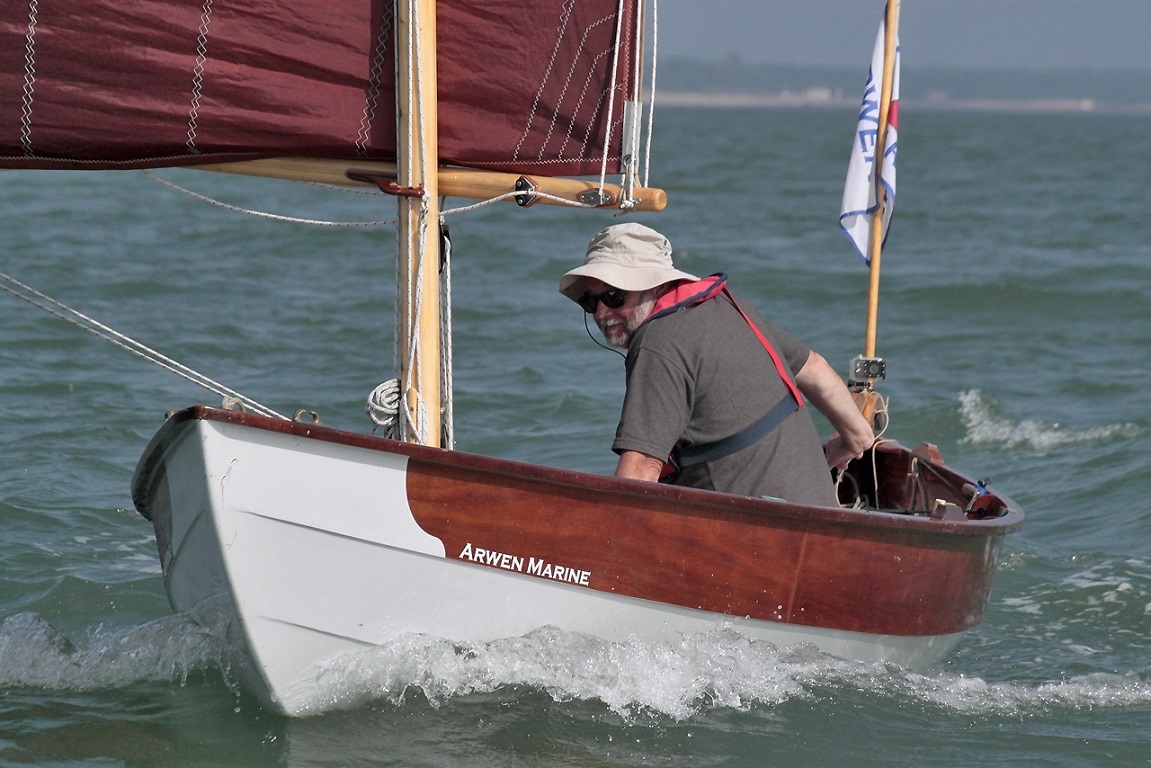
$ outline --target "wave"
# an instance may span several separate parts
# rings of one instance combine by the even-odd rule
[[[1047,683],[995,682],[951,673],[915,674],[895,666],[844,661],[805,645],[784,649],[725,628],[686,636],[675,642],[614,642],[545,626],[523,636],[486,642],[461,643],[422,635],[406,635],[384,645],[329,663],[319,674],[313,713],[350,709],[385,700],[397,706],[422,702],[436,709],[453,698],[516,689],[543,691],[556,702],[597,701],[630,723],[666,717],[679,722],[714,710],[743,710],[856,693],[929,704],[964,714],[1029,714],[1055,709],[1146,707],[1151,704],[1151,678],[1146,671],[1129,674],[1090,674]],[[94,632],[83,648],[75,645],[40,616],[22,612],[0,623],[0,688],[35,687],[44,689],[89,691],[159,681],[183,684],[192,670],[220,670],[228,696],[235,695],[229,656],[236,651],[187,615],[174,615],[115,633]]]
[[[1127,422],[1080,430],[1073,430],[1057,423],[1032,420],[1014,422],[1000,414],[996,403],[979,390],[969,390],[959,394],[961,417],[967,432],[960,442],[975,445],[1030,450],[1043,453],[1068,445],[1078,444],[1101,443],[1137,436],[1141,431],[1138,425]]]
[[[77,645],[37,613],[25,612],[8,617],[0,625],[0,688],[34,687],[43,689],[84,691],[122,687],[140,682],[157,680],[185,682],[189,673],[195,670],[218,668],[226,669],[227,648],[214,633],[198,625],[187,615],[173,615],[127,629],[111,631],[100,628],[93,630],[83,645]]]
[[[683,720],[711,710],[778,706],[793,699],[811,699],[853,691],[932,704],[947,710],[968,714],[1018,715],[1056,709],[1143,706],[1151,704],[1151,680],[1145,672],[1127,675],[1094,674],[1047,683],[988,682],[976,677],[942,673],[922,675],[895,666],[844,661],[805,646],[783,649],[724,628],[670,642],[609,642],[547,626],[521,637],[482,643],[461,644],[423,636],[410,636],[332,664],[324,673],[318,711],[358,706],[368,701],[386,699],[399,706],[416,691],[435,707],[455,696],[486,693],[517,686],[546,691],[555,701],[597,700],[628,721],[654,716]]]

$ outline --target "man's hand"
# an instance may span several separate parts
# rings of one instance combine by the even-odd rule
[[[827,459],[829,467],[843,469],[852,458],[858,458],[873,445],[875,438],[872,426],[864,419],[844,382],[824,358],[812,351],[807,362],[796,377],[796,382],[805,396],[830,422],[838,432],[828,440]]]
[[[843,470],[851,460],[861,458],[866,450],[872,446],[874,440],[868,440],[864,443],[850,444],[838,434],[834,434],[827,442],[826,451],[827,463],[830,468]]]

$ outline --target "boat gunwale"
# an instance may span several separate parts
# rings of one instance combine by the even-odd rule
[[[903,530],[964,536],[1005,536],[1021,528],[1024,512],[1002,493],[993,492],[1008,511],[1002,516],[977,519],[937,519],[927,516],[876,510],[809,506],[597,474],[403,442],[379,436],[352,432],[319,424],[272,418],[248,412],[195,405],[172,414],[154,436],[141,456],[132,484],[134,501],[140,514],[150,519],[144,508],[147,495],[137,490],[153,474],[160,451],[184,424],[197,421],[220,422],[369,450],[406,456],[410,459],[547,483],[553,486],[576,488],[582,492],[612,493],[646,501],[660,500],[688,504],[696,511],[709,507],[729,513],[843,524],[848,526]],[[888,441],[877,446],[877,450],[910,453],[904,446]],[[946,467],[936,466],[938,470],[961,482],[971,482],[968,478]]]

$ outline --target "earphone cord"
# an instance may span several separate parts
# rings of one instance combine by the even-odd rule
[[[585,330],[594,343],[603,348],[617,354],[626,359],[626,354],[618,349],[605,345],[597,339],[591,331],[588,322],[589,313],[584,312]]]

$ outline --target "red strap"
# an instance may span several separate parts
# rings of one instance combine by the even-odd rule
[[[649,322],[677,311],[709,300],[722,293],[738,311],[770,356],[779,376],[795,400],[798,407],[804,407],[803,397],[789,372],[773,346],[750,318],[739,305],[726,287],[727,276],[721,272],[702,279],[678,284],[658,299],[651,313],[644,323]]]
[[[738,304],[728,290],[724,288],[723,293],[738,311],[769,354],[780,377],[795,399],[798,406],[802,407],[804,403],[803,397],[793,379],[774,348],[756,325]]]

